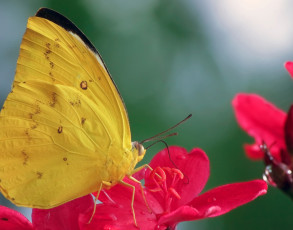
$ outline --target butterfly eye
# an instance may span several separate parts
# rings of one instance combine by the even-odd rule
[[[138,154],[138,156],[144,156],[146,150],[145,149],[142,144],[141,144],[136,141],[134,142],[132,142],[132,146],[137,150]]]
[[[143,156],[145,153],[145,149],[142,144],[139,144],[138,142],[138,149],[137,147],[138,151],[138,155],[140,156]]]

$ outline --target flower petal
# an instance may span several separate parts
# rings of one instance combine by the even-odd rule
[[[195,208],[199,211],[199,218],[198,219],[218,216],[224,214],[237,207],[247,203],[253,200],[259,196],[266,194],[267,190],[267,185],[265,181],[261,180],[255,180],[251,181],[238,183],[229,184],[217,187],[201,195],[188,204]]]
[[[84,219],[88,218],[87,219],[87,223],[91,216],[93,210],[94,204],[93,199],[91,195],[88,195],[83,197],[76,199],[57,207],[50,209],[45,210],[43,209],[33,209],[32,216],[33,223],[37,230],[62,230],[66,229],[75,230],[80,230],[78,221],[80,213],[85,215]]]
[[[118,184],[108,190],[102,190],[100,194],[98,199],[105,204],[109,204],[119,206],[123,206],[129,209],[130,211],[132,195],[132,190],[130,187],[126,187],[125,185]],[[134,182],[127,178],[124,178],[123,181],[135,187],[135,192],[134,209],[136,209],[136,207],[143,206],[140,208],[144,209],[148,209],[147,208],[146,204],[143,198],[140,184]],[[162,212],[162,208],[160,204],[153,196],[154,195],[150,193],[144,189],[144,194],[150,207],[151,207],[153,212]],[[96,193],[93,194],[96,195]]]
[[[201,192],[205,185],[208,179],[209,175],[209,160],[207,156],[201,149],[197,148],[192,149],[189,154],[185,148],[180,147],[176,146],[170,146],[169,149],[170,157],[167,149],[162,150],[157,154],[155,156],[150,163],[151,168],[164,167],[177,168],[182,171],[184,175],[184,179],[177,183],[175,189],[182,199],[176,200],[174,199],[172,203],[172,210],[176,209],[181,206],[189,202]],[[147,172],[145,180],[145,187],[149,188],[153,188],[155,186],[154,183],[149,176]],[[164,197],[162,197],[160,193],[153,193],[153,195],[162,205],[164,202]],[[171,156],[172,162],[170,159]]]
[[[0,206],[0,222],[1,230],[33,230],[33,226],[31,222],[24,216],[20,213],[14,210],[4,206]]]
[[[284,126],[286,118],[286,113],[276,107],[261,97],[255,94],[242,94],[244,93],[236,95],[232,102],[235,112],[236,118],[241,128],[245,130],[249,135],[255,138],[256,145],[261,145],[263,141],[270,147],[270,150],[273,156],[279,160],[280,160],[280,150],[285,149]],[[252,158],[258,158],[259,154]]]
[[[285,138],[288,152],[292,155],[293,153],[293,105],[291,105],[291,106],[288,113],[285,125]]]
[[[289,61],[285,63],[285,67],[293,79],[293,62]]]
[[[197,209],[193,207],[184,205],[186,206],[182,206],[170,213],[165,214],[167,215],[162,215],[158,223],[160,225],[173,226],[180,222],[187,221],[195,220],[199,218],[199,213]]]
[[[260,160],[264,158],[264,152],[260,149],[258,144],[254,144],[250,145],[248,144],[244,144],[244,149],[248,157],[253,160]]]
[[[121,230],[137,230],[138,228],[134,225],[133,216],[130,208],[119,205],[118,206],[109,204],[98,204],[96,210],[95,214],[92,220],[89,224],[85,221],[88,219],[81,216],[80,219],[80,230],[98,230],[102,229]],[[154,229],[157,224],[156,216],[152,213],[149,213],[146,208],[140,209],[136,204],[135,209],[136,219],[140,230],[145,230]]]
[[[88,230],[109,229],[113,230],[117,229],[121,230],[126,229],[133,229],[137,230],[137,228],[134,224],[134,221],[131,206],[132,192],[132,188],[120,184],[118,184],[108,190],[103,190],[100,195],[99,199],[104,203],[98,204],[93,219],[90,224],[81,224],[81,230]],[[149,210],[143,198],[140,185],[126,178],[123,181],[135,187],[135,191],[134,208],[136,219],[139,228],[143,230],[154,229],[157,224],[157,218],[155,214]],[[149,195],[145,194],[147,197],[148,203],[151,208],[156,210],[157,209],[162,210],[160,206],[156,201],[156,200]]]

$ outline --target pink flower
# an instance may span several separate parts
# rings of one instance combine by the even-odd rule
[[[91,195],[88,195],[83,197],[79,198],[62,205],[55,208],[43,210],[39,209],[33,209],[32,216],[32,223],[27,220],[23,215],[16,211],[0,205],[0,229],[3,230],[62,230],[66,229],[75,230],[79,230],[79,217],[81,213],[85,217],[86,215],[89,221],[94,205],[93,199]]]
[[[172,161],[170,159],[166,149],[158,153],[149,164],[155,170],[151,171],[143,171],[135,176],[139,179],[145,179],[145,186],[144,191],[150,210],[146,207],[140,188],[138,184],[126,179],[124,181],[136,187],[135,193],[134,208],[138,225],[141,230],[160,229],[175,229],[178,223],[184,221],[189,221],[218,216],[224,214],[237,207],[253,200],[259,196],[265,194],[267,190],[267,186],[265,182],[261,180],[256,180],[247,182],[230,184],[218,187],[203,194],[199,195],[208,180],[209,174],[209,161],[206,155],[201,149],[195,148],[189,154],[184,148],[172,146],[169,150]],[[97,209],[93,219],[90,224],[81,224],[81,230],[113,229],[137,229],[134,225],[133,218],[130,207],[132,190],[127,187],[121,185],[117,185],[109,190],[103,190],[100,195],[100,199],[103,203],[97,205]],[[86,223],[87,216],[80,219]]]

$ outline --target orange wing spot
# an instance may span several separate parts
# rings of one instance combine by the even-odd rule
[[[49,63],[51,69],[55,68],[54,67],[54,63],[50,60],[49,54],[53,51],[51,51],[51,44],[50,43],[46,43],[45,45],[46,47],[46,51],[45,49],[44,55],[46,59]]]
[[[44,54],[46,59],[49,60],[50,58],[49,59],[49,54],[52,52],[50,47],[50,43],[46,43],[46,45],[45,45],[47,49],[46,49]]]
[[[27,129],[29,128],[25,129],[25,135],[29,137],[30,137],[29,133],[29,129]]]
[[[61,127],[60,125],[58,128],[58,133],[62,133],[63,129],[62,125]]]
[[[34,112],[32,113],[28,113],[29,118],[32,119],[33,119],[33,116],[40,113],[41,111],[40,107],[37,103],[36,106],[36,107]]]
[[[82,117],[81,119],[81,123],[83,126],[86,120],[86,118]]]
[[[99,75],[98,80],[101,80],[101,77]]]
[[[31,125],[31,129],[36,129],[37,127],[37,123]]]
[[[76,99],[75,101],[69,101],[69,103],[73,106],[80,106],[81,104],[81,103],[80,99]]]
[[[36,174],[37,174],[37,178],[40,179],[42,178],[43,174],[42,172],[37,171]]]
[[[50,70],[49,75],[51,78],[54,83],[56,79],[55,79],[53,74]]]
[[[27,140],[29,143],[32,139],[32,136],[31,138],[29,131],[31,130],[28,128],[26,129],[25,129],[24,133],[27,138]]]
[[[39,114],[41,111],[40,107],[37,103],[36,108],[36,109],[34,113],[35,114]]]
[[[52,99],[50,103],[49,101],[50,106],[53,107],[55,106],[57,100],[56,97],[57,94],[54,92],[51,94],[51,99]]]
[[[49,63],[52,70],[54,68],[54,64],[51,60]]]
[[[48,55],[52,52],[50,49],[47,49],[44,54],[45,55],[47,59],[49,59]]]
[[[87,88],[87,81],[83,81],[80,83],[80,87],[84,90],[88,89]]]
[[[24,158],[23,165],[27,165],[27,162],[29,158],[28,154],[23,150],[21,151],[23,152],[21,152]]]
[[[48,48],[46,49],[50,49],[51,44],[50,43],[46,43],[45,46]]]
[[[63,161],[67,161],[67,158],[65,157],[64,156]]]
[[[55,40],[54,46],[57,48],[61,47],[60,46],[58,42],[60,42],[60,40],[61,39],[57,38]]]
[[[36,103],[38,103],[45,104],[43,102],[37,99],[36,98]]]

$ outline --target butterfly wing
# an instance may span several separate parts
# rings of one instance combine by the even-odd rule
[[[112,174],[109,164],[118,164],[123,158],[123,154],[131,149],[131,137],[127,113],[118,91],[97,51],[79,29],[63,16],[51,10],[43,8],[33,17],[29,18],[26,31],[21,44],[12,91],[8,96],[0,113],[0,190],[9,199],[16,204],[24,206],[42,208],[50,208],[97,190],[100,183]],[[112,149],[118,150],[113,155]]]

